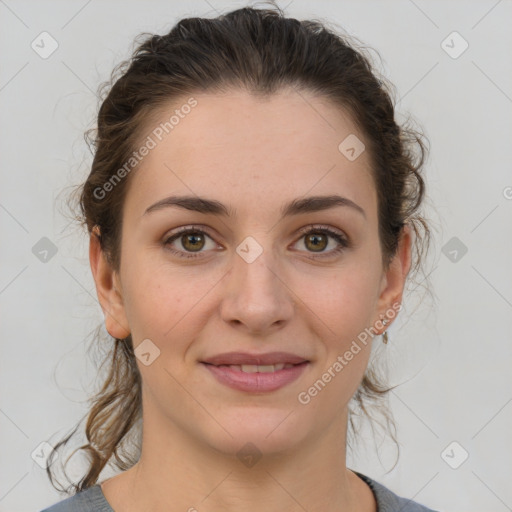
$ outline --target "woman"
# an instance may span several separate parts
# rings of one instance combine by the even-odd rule
[[[427,224],[418,213],[425,192],[420,172],[426,153],[419,134],[396,125],[391,97],[361,52],[318,23],[285,18],[280,10],[244,8],[213,19],[184,18],[166,36],[151,35],[117,71],[121,71],[100,107],[92,170],[80,192],[82,214],[90,235],[90,263],[107,330],[115,341],[112,366],[106,383],[93,402],[86,428],[90,466],[71,497],[45,511],[195,511],[263,510],[428,511],[424,506],[401,497],[369,477],[346,468],[347,431],[352,419],[352,405],[383,397],[387,389],[368,365],[374,336],[387,343],[386,330],[400,312],[404,287],[412,268],[418,267],[430,234]],[[121,473],[101,483],[97,481],[105,465],[114,459]],[[141,421],[142,429],[135,454],[128,454],[124,445]],[[420,150],[420,161],[415,163],[410,147],[414,143]],[[51,459],[47,471],[53,483]]]

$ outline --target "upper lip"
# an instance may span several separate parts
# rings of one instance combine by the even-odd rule
[[[298,364],[309,361],[303,357],[294,354],[283,352],[273,352],[258,354],[253,354],[241,352],[229,352],[210,357],[202,362],[215,365],[243,365],[247,364],[258,365],[287,364],[285,363]]]

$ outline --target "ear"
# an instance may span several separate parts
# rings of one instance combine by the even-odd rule
[[[389,317],[390,322],[388,327],[395,317],[397,312],[396,305],[402,303],[403,292],[407,276],[411,266],[411,253],[412,235],[410,225],[406,224],[402,229],[396,253],[391,261],[388,269],[384,275],[382,280],[382,284],[378,302],[378,307],[379,319],[386,317],[386,313],[392,308],[395,314]]]
[[[122,298],[119,277],[107,260],[106,255],[102,249],[100,243],[100,234],[98,226],[95,226],[92,231],[90,237],[89,256],[91,268],[99,301],[105,317],[105,321],[106,329],[112,337],[122,339],[126,338],[130,333],[125,310]]]

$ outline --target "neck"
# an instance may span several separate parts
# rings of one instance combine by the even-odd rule
[[[299,448],[285,452],[266,452],[257,460],[259,452],[249,453],[246,458],[228,454],[201,443],[189,433],[178,428],[162,421],[151,423],[151,417],[144,420],[141,458],[138,463],[123,474],[123,486],[108,494],[108,484],[102,484],[106,498],[114,508],[128,512],[138,510],[194,511],[208,512],[219,511],[255,512],[263,509],[296,512],[375,510],[371,491],[355,474],[346,468],[346,410],[340,416],[340,420],[326,430],[321,438],[305,440]],[[362,503],[366,503],[368,508],[362,508]]]

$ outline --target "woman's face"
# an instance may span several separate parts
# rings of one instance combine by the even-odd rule
[[[267,453],[289,450],[330,430],[344,432],[347,403],[359,385],[368,362],[372,338],[364,335],[379,320],[401,297],[408,266],[408,243],[403,245],[388,272],[384,272],[378,235],[377,198],[367,150],[358,155],[364,137],[344,112],[319,97],[290,90],[261,100],[241,91],[225,94],[195,94],[196,105],[160,140],[152,134],[155,144],[134,170],[124,203],[120,273],[112,275],[112,287],[104,277],[110,270],[102,258],[93,259],[96,283],[106,314],[107,329],[115,337],[127,336],[122,324],[131,332],[143,381],[145,422],[168,433],[176,432],[221,451],[234,453],[248,442]],[[255,373],[241,372],[242,368],[219,368],[222,361],[244,363],[222,355],[233,352],[245,353],[247,358],[274,352],[287,353],[307,363],[280,371],[268,366]],[[173,102],[147,131],[147,136],[187,101]],[[346,198],[326,206],[307,198],[330,196]],[[164,201],[170,197],[190,197],[187,209]],[[196,209],[207,202],[215,202],[215,208]],[[216,364],[204,364],[218,356]],[[178,235],[186,227],[191,233]]]

